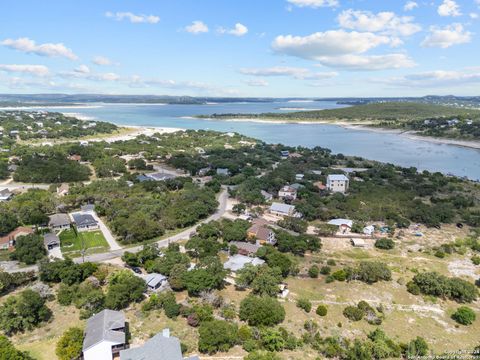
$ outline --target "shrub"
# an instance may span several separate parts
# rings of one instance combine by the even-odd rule
[[[415,282],[411,281],[410,280],[407,284],[407,291],[414,295],[419,295],[420,293],[420,288]]]
[[[316,310],[316,314],[320,316],[326,316],[328,311],[326,306],[324,305],[319,305]]]
[[[478,291],[474,284],[459,278],[449,278],[434,272],[425,272],[414,276],[413,281],[418,287],[422,294],[445,298],[449,298],[458,302],[467,303],[474,301],[478,295]]]
[[[480,256],[476,255],[475,255],[473,256],[472,256],[471,260],[474,265],[480,265]]]
[[[212,354],[221,351],[225,352],[234,346],[237,342],[238,329],[236,325],[223,320],[213,320],[201,324],[199,328],[199,335],[198,348],[200,352]]]
[[[334,279],[333,275],[328,275],[325,280],[327,282],[325,283],[330,283],[335,281],[335,277]]]
[[[375,243],[375,247],[380,249],[389,250],[393,249],[395,246],[395,244],[393,240],[389,238],[380,238],[382,239],[377,239]]]
[[[282,322],[285,317],[285,311],[283,307],[276,299],[268,297],[259,297],[252,295],[248,295],[241,303],[239,316],[242,321],[247,321],[250,326],[256,326],[261,325],[268,326],[272,326]]]
[[[308,271],[308,275],[312,278],[318,278],[319,273],[319,269],[317,265],[312,265],[309,269]]]
[[[311,310],[312,306],[311,302],[307,299],[303,298],[299,298],[296,303],[297,307],[302,309],[306,312],[309,313]]]
[[[320,269],[320,273],[323,275],[329,275],[331,272],[331,267],[329,266],[322,266]]]
[[[452,319],[456,321],[458,323],[464,325],[469,325],[473,323],[476,319],[476,315],[474,311],[470,308],[466,306],[460,306],[452,316]]]
[[[336,264],[335,260],[331,259],[328,259],[327,261],[327,265],[332,266],[336,266]]]
[[[345,281],[347,277],[347,274],[345,270],[342,269],[332,273],[331,277],[332,276],[335,280],[340,281]]]
[[[362,320],[365,315],[364,311],[354,306],[347,306],[343,311],[343,315],[347,318],[352,321],[358,321]]]
[[[428,345],[425,340],[421,337],[417,337],[416,339],[410,341],[407,348],[406,353],[407,357],[412,358],[410,357],[421,356],[426,356],[428,353]]]
[[[391,272],[387,265],[381,262],[377,262],[373,261],[369,262],[363,260],[357,267],[353,268],[348,268],[346,272],[348,280],[357,280],[362,281],[368,284],[372,284],[381,280],[386,281],[391,281]]]

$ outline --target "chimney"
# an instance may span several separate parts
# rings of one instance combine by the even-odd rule
[[[166,338],[169,338],[170,336],[170,329],[168,328],[166,328],[162,330],[162,336]]]

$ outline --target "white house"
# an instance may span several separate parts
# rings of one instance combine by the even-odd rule
[[[243,269],[246,264],[252,264],[253,266],[257,266],[261,265],[265,263],[265,261],[257,257],[251,257],[238,254],[235,255],[230,257],[223,265],[224,269],[229,270],[232,272],[236,272],[242,269]]]
[[[338,226],[339,230],[340,233],[344,234],[350,232],[353,224],[353,221],[351,220],[339,218],[340,219],[333,219],[328,222],[329,225],[333,225]]]
[[[344,193],[348,190],[349,184],[349,178],[346,176],[342,174],[332,174],[327,176],[327,189],[333,192],[339,192]]]
[[[124,349],[126,344],[125,323],[125,317],[123,312],[115,311],[106,309],[88,319],[85,330],[85,336],[83,342],[83,360],[111,360],[119,355],[120,351]]]
[[[278,197],[282,199],[288,199],[295,200],[297,197],[297,191],[294,187],[287,185],[285,185],[280,189],[278,193]]]
[[[275,215],[282,216],[293,216],[295,213],[295,206],[281,203],[273,203],[270,207],[269,212]]]

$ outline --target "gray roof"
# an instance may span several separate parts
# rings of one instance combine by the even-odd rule
[[[44,234],[44,244],[45,246],[57,244],[60,244],[60,240],[58,236],[56,234],[52,233],[48,233]]]
[[[237,255],[231,256],[228,260],[228,261],[224,263],[223,267],[234,272],[242,269],[245,265],[249,263],[255,266],[261,265],[265,263],[265,261],[259,258],[255,257],[250,257],[238,254]]]
[[[156,181],[163,181],[176,178],[176,176],[175,175],[158,172],[156,173],[152,173],[145,175],[149,178]]]
[[[219,175],[229,175],[230,173],[229,169],[225,168],[217,168],[216,173]]]
[[[93,226],[98,224],[97,222],[91,214],[79,214],[77,213],[72,215],[74,221],[77,226],[78,227],[89,226]]]
[[[349,179],[345,175],[341,174],[332,174],[327,176],[329,180],[338,181],[348,181]]]
[[[124,350],[120,351],[120,360],[183,360],[179,338],[173,337],[166,337],[161,333],[158,334],[151,338],[141,347]]]
[[[95,207],[95,205],[93,204],[85,204],[87,205],[82,205],[81,207],[81,211],[85,211],[86,212],[90,211],[94,211]]]
[[[6,189],[0,190],[0,197],[8,197],[12,196],[12,194],[7,187]]]
[[[161,274],[157,273],[150,273],[152,274],[147,274],[147,275],[143,277],[147,285],[147,286],[156,288],[155,287],[159,284],[160,284],[164,281],[167,280],[167,277]]]
[[[57,227],[60,226],[70,225],[71,222],[69,217],[67,214],[61,213],[57,213],[59,214],[50,215],[49,218],[49,226]]]
[[[273,211],[287,214],[294,210],[295,207],[292,205],[285,204],[281,203],[273,203],[270,208],[271,211]]]
[[[247,251],[251,253],[256,253],[261,246],[254,243],[247,242],[241,241],[232,241],[228,243],[230,244],[228,245],[235,245],[239,250],[243,250]]]
[[[103,341],[107,341],[119,344],[125,343],[125,334],[124,330],[117,330],[125,328],[125,317],[123,312],[106,309],[88,319],[87,322],[85,332],[85,337],[83,343],[83,352]]]

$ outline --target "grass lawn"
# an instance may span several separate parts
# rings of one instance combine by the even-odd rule
[[[67,230],[61,232],[59,236],[61,243],[61,249],[62,253],[80,253],[83,247],[83,242],[88,253],[108,250],[109,248],[108,244],[101,231],[100,230],[88,232],[78,232],[77,236],[73,230]]]

